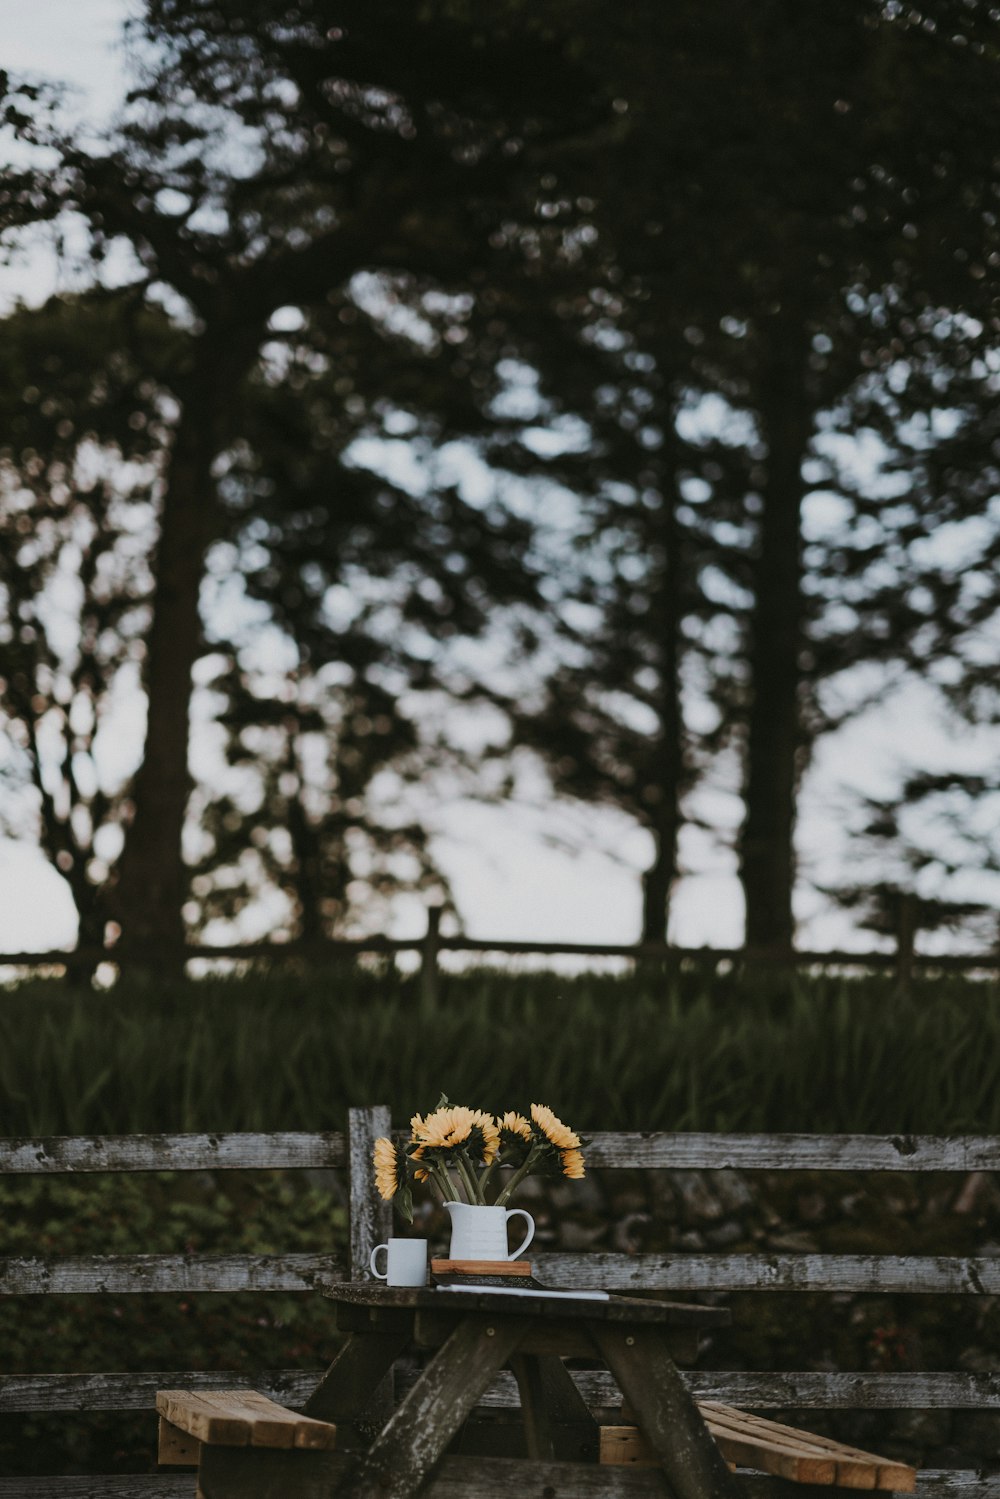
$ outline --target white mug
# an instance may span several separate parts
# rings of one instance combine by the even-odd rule
[[[406,1238],[390,1238],[387,1243],[377,1245],[372,1251],[370,1257],[370,1269],[375,1277],[386,1282],[390,1286],[424,1286],[427,1282],[427,1259],[428,1243],[426,1239]],[[376,1268],[376,1257],[382,1249],[386,1251],[386,1268],[383,1272]]]

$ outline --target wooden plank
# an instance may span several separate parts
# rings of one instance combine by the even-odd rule
[[[352,1499],[412,1499],[480,1397],[517,1347],[526,1325],[515,1317],[491,1320],[485,1316],[469,1316],[428,1363],[418,1380],[351,1474],[347,1487]]]
[[[574,1296],[520,1296],[516,1289],[475,1287],[459,1290],[453,1287],[389,1287],[369,1282],[338,1285],[326,1292],[340,1314],[341,1308],[368,1308],[380,1314],[421,1311],[464,1317],[473,1311],[499,1316],[514,1315],[533,1321],[578,1323],[583,1315],[589,1321],[707,1329],[731,1326],[731,1314],[729,1308],[674,1301],[664,1297],[650,1298],[620,1296],[585,1299]],[[611,1256],[617,1261],[628,1256]]]
[[[699,1408],[713,1433],[717,1425],[760,1435],[780,1444],[787,1441],[797,1447],[806,1446],[809,1450],[830,1453],[836,1461],[836,1482],[839,1486],[857,1488],[875,1488],[898,1492],[914,1492],[916,1470],[910,1465],[819,1435],[796,1428],[715,1402],[699,1402]]]
[[[733,1428],[718,1422],[705,1421],[710,1433],[726,1460],[731,1464],[760,1470],[793,1482],[830,1486],[838,1479],[838,1464],[832,1455],[813,1452],[804,1444],[777,1442],[772,1438]],[[871,1479],[870,1487],[874,1488],[874,1473],[867,1469]]]
[[[670,1499],[665,1480],[659,1471],[573,1464],[568,1478],[566,1464],[531,1464],[509,1459],[473,1459],[447,1456],[429,1481],[420,1499],[502,1499],[506,1494],[524,1499]],[[231,1449],[232,1468],[228,1474],[208,1473],[212,1499],[247,1499],[246,1469],[275,1458],[285,1469],[283,1477],[272,1469],[270,1493],[254,1489],[255,1499],[289,1499],[288,1471],[295,1464],[295,1499],[329,1499],[332,1485],[346,1470],[348,1455],[335,1453],[287,1453],[248,1449]],[[59,1476],[0,1478],[0,1499],[192,1499],[192,1475]],[[918,1476],[917,1492],[921,1499],[1000,1499],[1000,1474],[970,1470],[923,1470]],[[740,1473],[740,1483],[749,1499],[789,1499],[787,1484],[763,1475]],[[796,1491],[793,1499],[814,1499],[813,1490],[805,1486]],[[815,1499],[830,1499],[828,1491],[815,1491]],[[217,1457],[226,1457],[225,1449],[207,1449]],[[304,1474],[303,1463],[313,1471]]]
[[[533,1271],[532,1263],[522,1260],[458,1260],[434,1258],[430,1262],[431,1275],[444,1275],[480,1277],[485,1276],[507,1278],[531,1278]]]
[[[342,1133],[279,1132],[269,1133],[234,1132],[214,1134],[182,1134],[22,1137],[0,1139],[0,1173],[33,1174],[114,1172],[292,1169],[342,1167],[347,1163],[346,1136]]]
[[[941,1409],[1000,1410],[1000,1374],[952,1372],[895,1374],[802,1372],[681,1371],[686,1386],[696,1397],[757,1409]],[[162,1387],[256,1389],[291,1407],[305,1406],[320,1379],[317,1371],[297,1370],[248,1372],[230,1370],[0,1376],[0,1412],[46,1412],[90,1410],[154,1410],[156,1390]],[[571,1371],[577,1387],[590,1407],[617,1407],[622,1394],[609,1374],[596,1371]],[[518,1403],[514,1377],[501,1373],[481,1400],[483,1406],[496,1409],[513,1407]]]
[[[311,1416],[344,1425],[377,1425],[380,1412],[380,1386],[396,1360],[405,1350],[410,1340],[409,1327],[404,1323],[384,1331],[377,1330],[349,1337],[304,1404],[304,1411]]]
[[[712,1439],[656,1329],[639,1326],[627,1328],[593,1322],[587,1327],[599,1352],[635,1413],[639,1426],[656,1453],[675,1499],[742,1499],[742,1491]]]
[[[350,1178],[350,1280],[355,1281],[374,1281],[369,1262],[372,1248],[391,1237],[393,1224],[392,1205],[379,1197],[374,1181],[373,1152],[376,1139],[389,1134],[391,1129],[390,1110],[383,1105],[366,1109],[350,1109],[348,1117],[348,1143]]]
[[[157,1461],[162,1466],[197,1466],[199,1460],[201,1444],[197,1439],[173,1424],[161,1415],[159,1419]]]
[[[537,1256],[539,1278],[556,1287],[601,1288],[620,1291],[657,1290],[662,1292],[762,1290],[1000,1295],[1000,1258],[803,1255],[654,1254],[640,1255],[551,1253]],[[298,1253],[281,1255],[145,1255],[0,1259],[0,1294],[104,1294],[329,1290],[343,1283],[345,1269],[332,1255]]]
[[[765,1410],[770,1409],[1000,1409],[1000,1375],[991,1373],[944,1372],[881,1374],[864,1372],[804,1372],[697,1371],[684,1373],[686,1383],[696,1397]]]
[[[215,1391],[190,1392],[179,1390],[160,1390],[157,1395],[156,1408],[159,1414],[172,1424],[201,1443],[235,1446],[250,1446],[251,1420],[231,1402],[220,1405]]]
[[[174,1426],[203,1443],[238,1446],[246,1445],[287,1449],[329,1450],[335,1445],[336,1429],[334,1425],[292,1411],[256,1391],[226,1390],[197,1391],[160,1389],[156,1395],[156,1408],[159,1414]]]
[[[36,1259],[0,1258],[0,1295],[29,1294],[114,1294],[261,1291],[303,1292],[321,1290],[344,1280],[344,1263],[329,1255],[303,1253],[280,1255],[143,1255],[40,1258]]]
[[[96,1475],[84,1476],[70,1475],[12,1478],[0,1478],[0,1499],[194,1499],[192,1473],[160,1475]]]
[[[549,1285],[626,1291],[641,1289],[658,1290],[666,1294],[681,1291],[813,1291],[995,1295],[1000,1293],[1000,1258],[918,1257],[872,1255],[766,1254],[654,1254],[630,1255],[603,1253],[572,1254],[540,1253],[536,1257],[537,1277]]]
[[[629,1132],[597,1132],[588,1138],[587,1162],[589,1167],[671,1169],[695,1169],[875,1171],[967,1171],[1000,1169],[1000,1137],[989,1136],[760,1134]]]
[[[318,1371],[298,1370],[245,1372],[229,1371],[156,1371],[148,1373],[120,1373],[27,1375],[0,1376],[0,1412],[42,1412],[96,1410],[154,1410],[157,1390],[161,1388],[207,1389],[258,1389],[281,1403],[295,1407],[303,1405],[315,1388],[319,1377]]]
[[[788,1134],[784,1135],[645,1132],[597,1132],[589,1138],[588,1165],[601,1168],[877,1171],[967,1171],[1000,1169],[1000,1137],[896,1135],[892,1136]],[[348,1163],[347,1139],[343,1133],[292,1132],[250,1133],[13,1137],[0,1140],[0,1173],[26,1174],[115,1171],[340,1168]]]

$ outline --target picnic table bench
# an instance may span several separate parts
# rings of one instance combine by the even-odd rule
[[[0,1142],[0,1173],[59,1173],[336,1167],[346,1170],[350,1196],[350,1259],[315,1254],[46,1257],[0,1259],[0,1295],[242,1291],[319,1292],[367,1278],[367,1253],[390,1230],[389,1210],[375,1195],[371,1180],[371,1142],[389,1128],[387,1109],[351,1110],[346,1134],[313,1134],[75,1137]],[[1000,1261],[987,1257],[724,1252],[671,1254],[539,1253],[531,1257],[545,1284],[656,1293],[800,1291],[994,1295],[1000,1290]],[[1000,1166],[1000,1141],[995,1138],[752,1136],[598,1133],[588,1150],[588,1165],[596,1169],[992,1172]],[[684,1371],[683,1386],[717,1427],[731,1420],[719,1407],[737,1408],[748,1423],[760,1412],[860,1407],[1000,1410],[1000,1374],[960,1372]],[[4,1368],[0,1354],[0,1413],[155,1409],[157,1390],[256,1392],[296,1411],[307,1405],[318,1375],[300,1369],[22,1375]],[[192,1475],[178,1473],[0,1479],[0,1499],[191,1499]],[[578,1495],[665,1495],[662,1473],[639,1466],[645,1456],[627,1413],[616,1417],[604,1444],[630,1461],[579,1466]],[[504,1492],[510,1458],[445,1456],[425,1489],[432,1499],[484,1499]],[[973,1491],[985,1499],[1000,1499],[1000,1480],[994,1472],[968,1469],[922,1471],[917,1492],[938,1499]],[[587,1407],[621,1412],[622,1392],[611,1369],[573,1372],[573,1383]],[[522,1401],[516,1376],[502,1371],[482,1395],[480,1412],[514,1412]],[[562,1462],[535,1463],[538,1489],[568,1499]],[[785,1493],[788,1481],[777,1473],[740,1474],[753,1493]],[[293,1454],[338,1463],[351,1460],[351,1450],[338,1443],[334,1450]],[[754,1448],[745,1428],[739,1436],[746,1454]]]

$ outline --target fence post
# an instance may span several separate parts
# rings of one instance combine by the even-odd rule
[[[392,1230],[392,1211],[390,1203],[383,1201],[377,1191],[374,1180],[373,1155],[375,1139],[390,1134],[391,1122],[390,1109],[385,1106],[348,1110],[350,1280],[372,1280],[369,1262],[371,1252],[375,1245],[387,1240]]]
[[[426,1014],[434,1011],[437,1007],[439,995],[439,979],[438,956],[440,944],[440,925],[442,913],[442,906],[432,905],[427,907],[427,929],[421,949],[420,994],[421,1011]]]
[[[903,893],[900,899],[898,915],[896,967],[898,993],[902,996],[908,998],[912,990],[917,908],[916,897],[911,893]]]

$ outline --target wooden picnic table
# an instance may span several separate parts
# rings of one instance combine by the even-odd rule
[[[364,1282],[333,1286],[324,1293],[337,1304],[338,1327],[349,1336],[304,1408],[305,1415],[337,1424],[337,1452],[255,1452],[249,1448],[206,1448],[198,1481],[206,1499],[238,1493],[257,1499],[281,1494],[316,1499],[413,1499],[460,1432],[459,1452],[470,1461],[477,1452],[477,1429],[465,1421],[500,1371],[509,1366],[519,1387],[526,1452],[537,1463],[593,1465],[598,1462],[599,1428],[561,1360],[568,1356],[601,1362],[616,1378],[638,1427],[660,1461],[675,1499],[741,1499],[743,1488],[728,1467],[680,1377],[672,1354],[691,1354],[699,1329],[727,1324],[728,1309],[614,1295],[607,1299],[525,1297],[506,1292],[448,1288],[389,1288]],[[396,1361],[413,1347],[430,1355],[398,1407],[385,1400],[386,1378]]]

